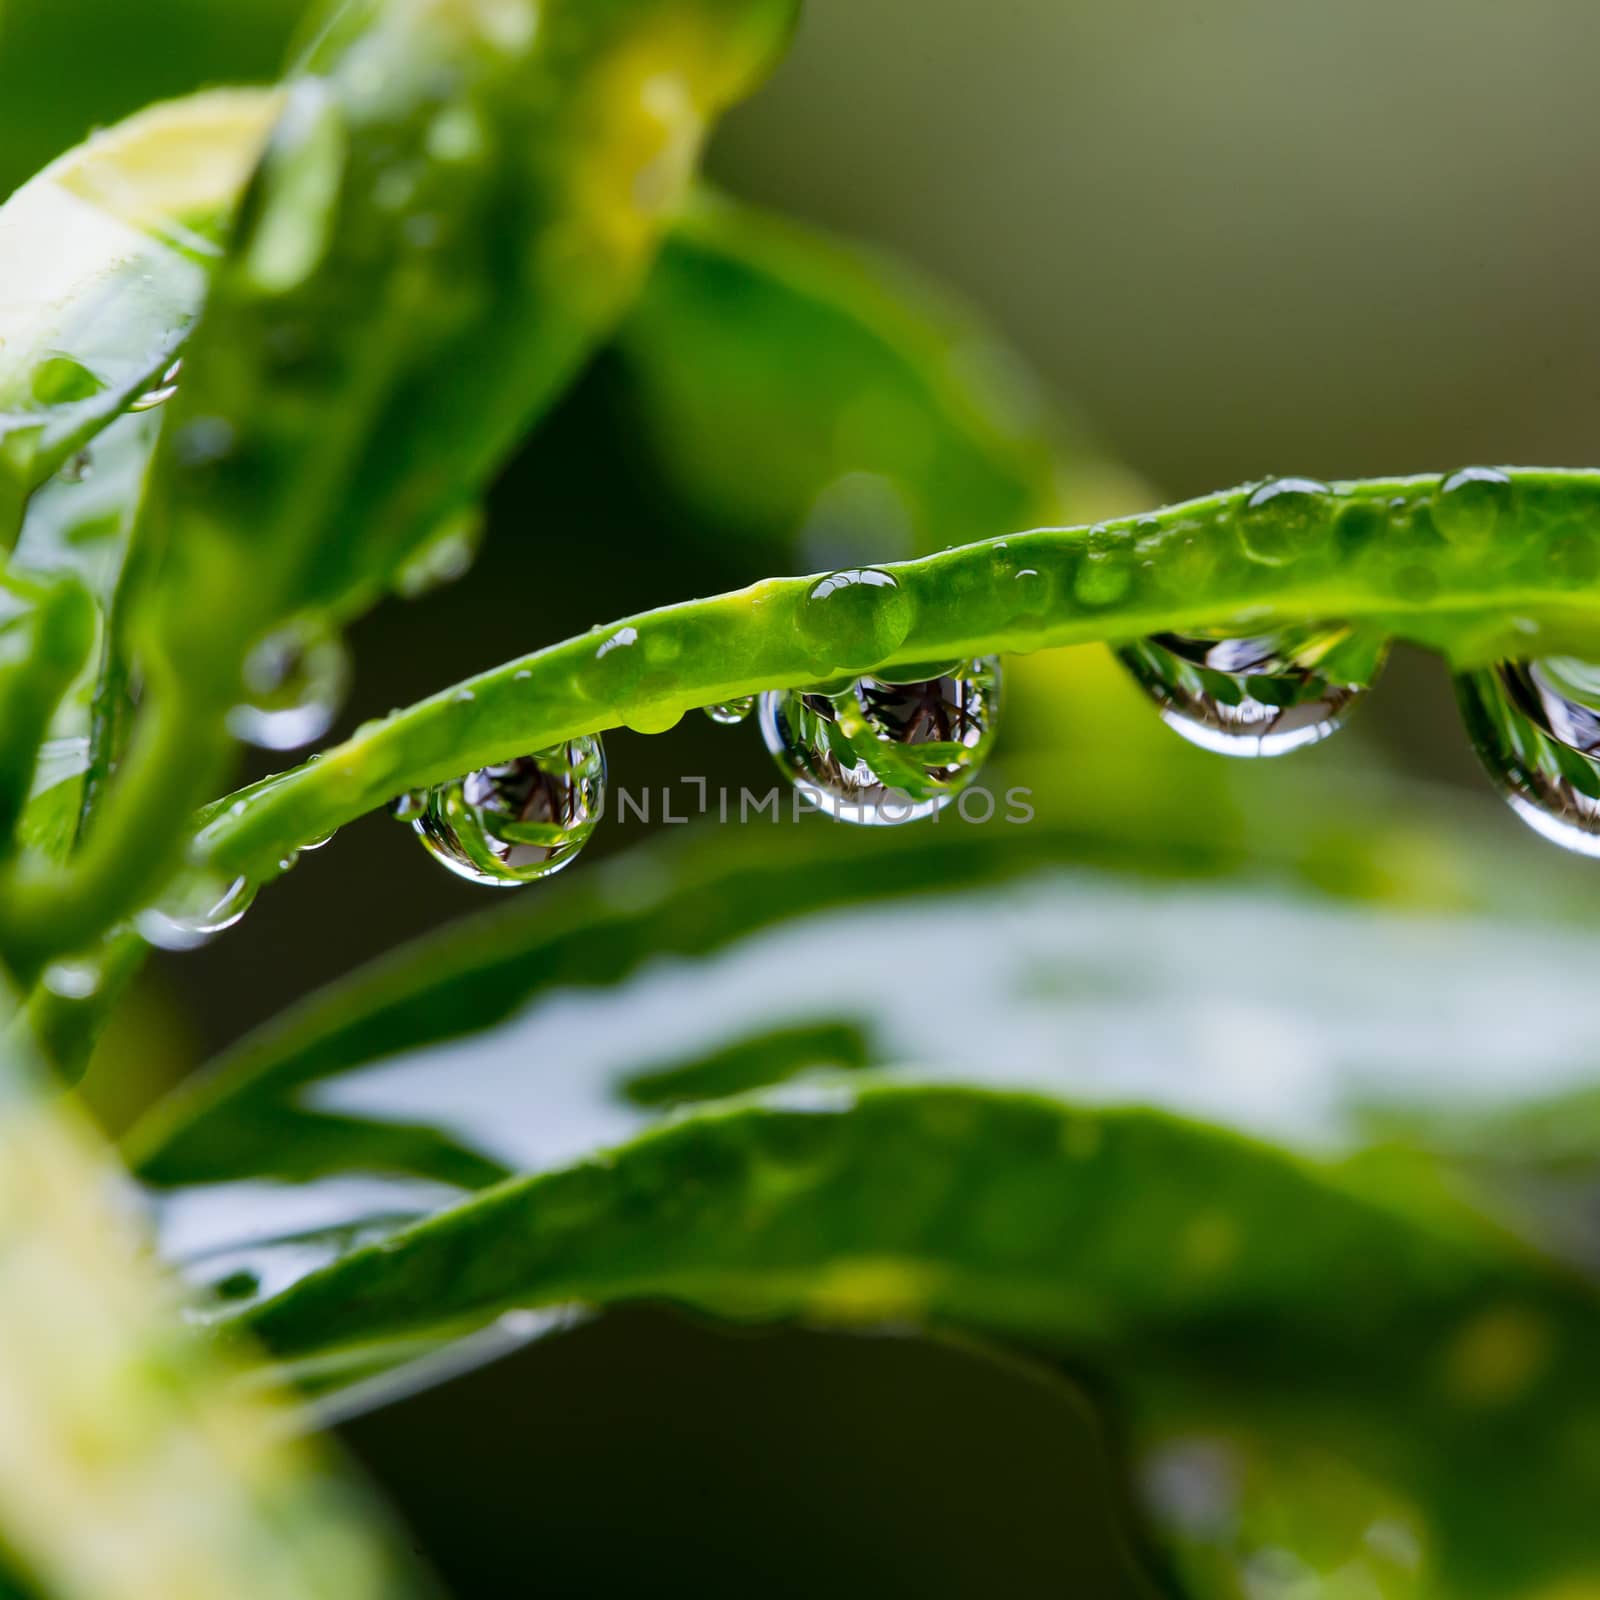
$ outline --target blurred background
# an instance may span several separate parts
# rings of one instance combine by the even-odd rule
[[[1347,0],[1339,6],[1286,6],[1265,0],[1128,0],[1112,7],[1061,0],[809,0],[791,55],[763,94],[730,116],[710,152],[710,175],[733,193],[902,255],[970,300],[1157,503],[1273,473],[1360,476],[1494,462],[1591,465],[1600,413],[1600,319],[1592,280],[1600,245],[1600,101],[1593,89],[1600,12],[1582,0]],[[663,1314],[642,1312],[593,1324],[349,1431],[459,1593],[521,1593],[518,1556],[537,1543],[551,1594],[649,1585],[654,1592],[920,1594],[1140,1593],[1098,1471],[1107,1449],[1074,1396],[934,1346],[791,1333],[735,1338]],[[513,655],[629,611],[747,582],[774,570],[772,545],[711,536],[672,501],[619,362],[605,353],[494,490],[485,549],[467,578],[418,602],[387,604],[353,630],[356,680],[344,727]],[[375,816],[286,879],[223,941],[155,968],[114,1047],[133,1067],[90,1086],[108,1122],[283,1004],[407,936],[482,906],[484,896],[428,864],[407,832]],[[299,9],[294,0],[5,0],[0,7],[0,194],[84,133],[150,100],[212,83],[273,76]],[[1438,662],[1402,653],[1351,731],[1300,759],[1308,774],[1369,761],[1471,789],[1492,812]],[[638,786],[709,770],[733,783],[767,781],[759,742],[694,720],[664,738],[609,738],[612,767]],[[1155,721],[1120,682],[1103,678],[1108,710],[1053,720],[1047,689],[1022,697],[1007,769],[1026,782],[1027,751],[1046,742],[1149,737]],[[625,848],[640,829],[604,828],[594,852]],[[775,1461],[761,1441],[780,1428],[791,1443]]]

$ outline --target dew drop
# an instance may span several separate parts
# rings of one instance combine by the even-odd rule
[[[393,588],[402,598],[416,599],[465,576],[471,567],[482,541],[483,519],[480,508],[469,507],[447,519],[406,557],[394,573]]]
[[[1467,730],[1481,761],[1517,815],[1544,838],[1574,852],[1600,858],[1600,666],[1564,656],[1503,663],[1457,675],[1458,698]]]
[[[255,886],[243,876],[227,881],[208,873],[190,873],[183,877],[159,903],[138,913],[134,920],[138,931],[149,944],[171,951],[186,951],[200,947],[216,934],[238,923],[254,899]]]
[[[303,618],[269,634],[247,654],[241,673],[246,698],[228,712],[228,728],[235,736],[268,750],[294,749],[322,736],[332,724],[348,684],[349,660],[339,636],[324,623]]]
[[[51,993],[65,1000],[82,1000],[93,996],[100,987],[102,975],[99,967],[91,961],[58,961],[47,965],[41,977],[42,985]]]
[[[1339,728],[1352,702],[1371,684],[1381,665],[1383,651],[1363,642],[1359,651],[1351,629],[1330,625],[1243,637],[1219,631],[1185,635],[1162,633],[1117,649],[1120,659],[1155,702],[1165,723],[1193,744],[1213,752],[1242,757],[1275,756],[1319,742]]]
[[[1432,520],[1439,533],[1453,545],[1472,546],[1486,542],[1493,534],[1504,512],[1509,509],[1513,492],[1510,478],[1497,468],[1471,467],[1453,473],[1441,482],[1432,499]]]
[[[1239,538],[1247,556],[1268,565],[1278,565],[1324,541],[1333,531],[1331,489],[1327,484],[1306,478],[1290,477],[1270,480],[1254,489],[1240,509],[1238,520]]]
[[[182,367],[182,358],[173,361],[152,386],[129,405],[129,411],[140,412],[158,408],[176,395]]]
[[[552,875],[570,863],[590,837],[603,811],[606,774],[604,751],[598,736],[585,736],[515,760],[480,769],[433,789],[411,824],[429,852],[452,872],[472,882],[494,887],[512,887]]]
[[[1000,693],[1000,668],[994,657],[968,661],[949,673],[917,683],[895,685],[873,677],[861,678],[836,693],[793,690],[769,692],[760,697],[760,724],[764,740],[786,778],[835,820],[872,825],[895,824],[931,817],[973,781],[993,741]]]
[[[912,600],[890,573],[872,567],[840,570],[815,582],[801,602],[797,622],[802,648],[819,671],[867,667],[895,651],[909,634],[912,620]]]
[[[388,804],[389,815],[395,820],[408,823],[413,822],[426,811],[429,799],[429,791],[425,789],[416,789],[406,791],[394,797]]]
[[[736,725],[746,721],[754,707],[756,696],[748,695],[721,702],[715,702],[702,707],[703,712],[711,721],[720,725]]]

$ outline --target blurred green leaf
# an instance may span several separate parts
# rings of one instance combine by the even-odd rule
[[[172,360],[201,302],[208,263],[220,250],[215,240],[264,137],[271,99],[251,92],[219,91],[147,110],[70,152],[25,185],[0,208],[0,261],[5,262],[6,292],[0,303],[0,533],[10,545],[24,498],[151,383]]]
[[[247,1319],[281,1356],[307,1359],[549,1305],[664,1297],[738,1318],[797,1316],[832,1323],[923,1323],[981,1333],[1070,1360],[1096,1374],[1127,1411],[1137,1461],[1150,1473],[1197,1433],[1240,1462],[1330,1458],[1337,1494],[1289,1478],[1234,1489],[1240,1500],[1206,1530],[1179,1491],[1162,1510],[1179,1522],[1179,1562],[1200,1593],[1249,1594],[1264,1524],[1311,1509],[1316,1516],[1273,1527],[1272,1545],[1315,1581],[1368,1593],[1396,1558],[1369,1538],[1383,1524],[1411,1540],[1393,1593],[1495,1595],[1600,1577],[1591,1528],[1600,1464],[1594,1427],[1600,1390],[1588,1352],[1600,1328],[1596,1298],[1466,1220],[1371,1199],[1349,1182],[1235,1138],[1149,1112],[1071,1109],[1045,1100],[960,1089],[832,1089],[775,1104],[704,1112],[566,1170],[502,1186],[305,1279]],[[1239,1562],[1233,1573],[1214,1571],[1217,1555]]]
[[[660,474],[697,511],[690,532],[796,547],[806,565],[840,567],[922,553],[1042,522],[1088,518],[1125,508],[1140,491],[1076,425],[1056,415],[1021,362],[971,312],[900,264],[719,197],[701,193],[678,221],[615,345],[633,401],[628,417],[651,443]]]
[[[41,1093],[10,1045],[0,1056],[0,1450],[0,1591],[10,1593],[13,1562],[31,1591],[54,1600],[171,1600],[178,1595],[259,1597],[263,1600],[392,1600],[429,1591],[367,1497],[320,1444],[295,1436],[290,1407],[270,1385],[241,1383],[239,1366],[181,1321],[171,1286],[153,1269],[101,1144],[58,1096]]]

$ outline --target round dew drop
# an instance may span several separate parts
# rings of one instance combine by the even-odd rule
[[[908,636],[912,624],[913,602],[892,574],[876,569],[847,569],[817,580],[802,600],[796,624],[805,655],[821,672],[865,668],[893,653]]]
[[[268,635],[248,653],[241,674],[246,698],[228,712],[228,728],[237,737],[266,749],[289,750],[322,737],[331,725],[348,689],[349,658],[338,635],[324,623],[304,618]]]
[[[598,736],[585,736],[514,760],[477,770],[432,790],[411,824],[427,850],[448,869],[471,882],[492,887],[514,887],[547,877],[567,866],[588,841],[603,811],[606,776],[604,749]]]
[[[1516,814],[1545,839],[1577,853],[1600,858],[1600,666],[1564,656],[1505,663],[1460,674],[1456,680],[1458,698],[1467,730],[1480,760]]]
[[[1257,637],[1236,637],[1219,631],[1193,635],[1159,634],[1118,649],[1119,658],[1156,705],[1164,722],[1188,741],[1215,753],[1243,757],[1274,757],[1321,741],[1340,727],[1352,703],[1371,684],[1381,664],[1381,654],[1363,661],[1360,681],[1342,681],[1320,669],[1332,653],[1352,637],[1348,629],[1335,625],[1318,628],[1281,630]]]
[[[1332,491],[1327,484],[1312,479],[1291,477],[1271,480],[1254,489],[1239,512],[1237,524],[1240,543],[1248,557],[1266,565],[1279,565],[1324,543],[1333,532]]]
[[[1498,468],[1470,467],[1451,474],[1442,481],[1432,499],[1432,520],[1437,531],[1451,544],[1470,546],[1483,543],[1492,537],[1504,513],[1510,508],[1513,491],[1510,477]]]
[[[254,899],[256,885],[242,876],[227,882],[210,873],[187,873],[159,903],[138,913],[134,920],[138,933],[151,945],[171,951],[191,951],[240,921]]]
[[[722,702],[707,704],[701,708],[706,716],[713,722],[722,725],[738,725],[747,719],[754,707],[756,696],[748,695]]]
[[[996,659],[980,657],[936,678],[899,686],[866,676],[834,694],[793,690],[765,693],[760,699],[760,726],[765,741],[783,775],[819,808],[836,820],[869,825],[893,825],[933,816],[974,780],[993,742],[1000,695],[1000,668]]]

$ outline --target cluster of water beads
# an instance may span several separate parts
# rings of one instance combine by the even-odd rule
[[[513,887],[550,876],[570,863],[589,839],[604,809],[606,765],[602,741],[592,734],[475,771],[420,794],[403,795],[391,810],[400,820],[408,820],[428,851],[450,871],[472,882],[493,887]]]
[[[227,724],[235,736],[268,750],[294,749],[323,736],[333,722],[349,683],[348,653],[336,632],[324,622],[308,618],[295,621],[263,638],[247,655],[241,673],[245,699],[230,710]]]
[[[1600,858],[1600,665],[1569,657],[1546,658],[1504,663],[1459,674],[1455,682],[1465,724],[1481,761],[1517,815],[1544,838],[1567,849]]]
[[[772,691],[761,696],[759,719],[763,738],[781,773],[820,810],[837,820],[869,825],[899,824],[933,816],[973,781],[994,739],[1000,694],[1000,668],[997,658],[983,656],[897,682],[881,676],[858,677],[834,692],[821,689]]]
[[[1330,662],[1347,651],[1354,634],[1344,625],[1283,628],[1252,636],[1241,636],[1236,628],[1185,634],[1161,633],[1118,648],[1119,657],[1157,706],[1162,719],[1185,739],[1208,751],[1235,756],[1268,758],[1317,743],[1339,729],[1352,703],[1370,686],[1381,664],[1381,652],[1369,652],[1356,670],[1330,671]]]

